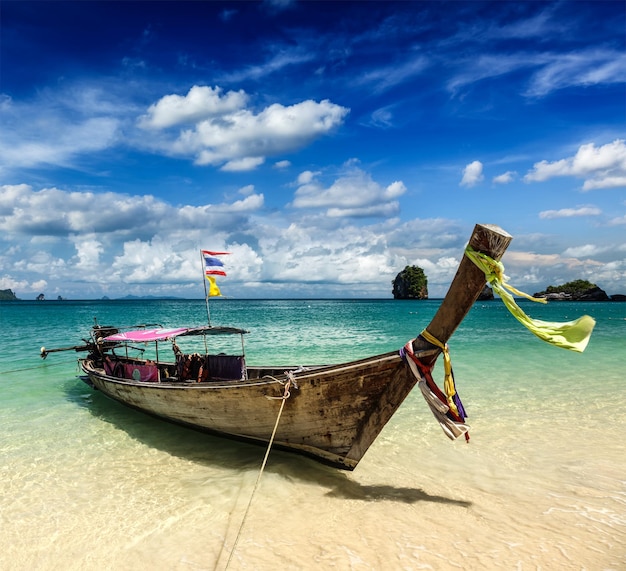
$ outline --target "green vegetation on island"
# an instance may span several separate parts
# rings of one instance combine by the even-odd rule
[[[17,301],[19,300],[11,289],[6,289],[4,290],[0,290],[0,301]]]
[[[586,280],[579,279],[557,286],[553,286],[551,285],[546,288],[545,293],[557,293],[561,292],[571,294],[580,293],[585,291],[589,289],[598,287],[597,285],[590,282]]]
[[[543,298],[554,301],[562,300],[565,301],[606,301],[610,299],[606,292],[596,285],[586,280],[579,279],[556,286],[550,285],[544,291],[535,293],[533,297]]]
[[[402,271],[398,273],[396,277],[392,282],[393,286],[392,293],[395,299],[428,299],[428,279],[421,267],[413,265],[414,266],[406,266]]]

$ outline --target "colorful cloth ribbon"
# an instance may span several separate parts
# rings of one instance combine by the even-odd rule
[[[420,336],[430,343],[442,349],[444,362],[444,390],[449,408],[458,416],[460,416],[459,411],[455,402],[454,397],[456,394],[456,389],[452,371],[451,360],[448,345],[441,342],[425,329],[420,334]]]
[[[468,441],[469,439],[469,425],[450,417],[451,411],[448,405],[438,396],[429,385],[427,377],[430,378],[430,373],[418,365],[421,361],[414,355],[413,346],[413,340],[409,340],[400,351],[400,355],[405,359],[417,381],[420,390],[431,411],[437,420],[447,437],[454,440],[463,434]]]
[[[505,305],[514,317],[535,335],[544,341],[559,347],[578,352],[583,352],[588,343],[596,321],[588,315],[584,315],[576,320],[568,322],[549,322],[530,318],[517,304],[512,294],[520,296],[535,302],[547,303],[545,299],[533,297],[518,290],[514,287],[507,283],[508,278],[504,273],[504,267],[501,262],[494,260],[485,254],[476,251],[468,245],[465,252],[469,259],[480,269],[484,272],[487,281],[493,289],[501,298]]]

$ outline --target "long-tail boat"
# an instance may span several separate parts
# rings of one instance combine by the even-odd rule
[[[353,470],[417,382],[448,437],[454,438],[467,432],[462,406],[453,390],[445,393],[436,386],[430,372],[449,339],[487,284],[485,274],[464,254],[447,294],[429,325],[401,350],[341,364],[306,367],[259,367],[246,365],[243,341],[244,329],[208,326],[170,329],[158,328],[121,331],[116,328],[95,325],[85,345],[71,348],[88,352],[80,361],[85,382],[120,403],[174,423],[229,437],[265,445],[273,441],[273,446],[308,456],[341,469]],[[474,251],[499,261],[513,237],[494,225],[476,225],[468,244]],[[240,335],[242,347],[232,354],[212,353],[208,348],[215,335]],[[156,358],[130,357],[127,347],[146,342],[156,342]],[[200,353],[184,353],[176,342],[191,335],[203,338],[205,350]],[[161,360],[163,342],[170,343],[174,353],[169,360]],[[57,350],[41,348],[42,356]]]

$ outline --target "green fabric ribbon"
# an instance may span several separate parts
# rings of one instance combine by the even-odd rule
[[[493,289],[500,297],[513,316],[540,339],[556,346],[578,352],[583,352],[587,345],[596,321],[586,314],[574,321],[566,322],[550,322],[529,318],[517,304],[512,294],[518,295],[535,302],[547,303],[545,299],[535,298],[518,290],[507,283],[507,278],[504,274],[504,267],[501,262],[494,260],[488,256],[475,250],[469,245],[464,252],[472,262],[485,273],[486,279]]]

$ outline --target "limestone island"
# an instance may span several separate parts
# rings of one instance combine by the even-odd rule
[[[0,301],[19,301],[19,298],[17,298],[14,292],[10,289],[3,289],[5,290],[0,290]]]
[[[532,297],[543,298],[549,301],[626,301],[626,295],[617,294],[609,297],[606,292],[596,285],[586,280],[579,279],[557,286],[550,286],[543,291],[534,293]]]

